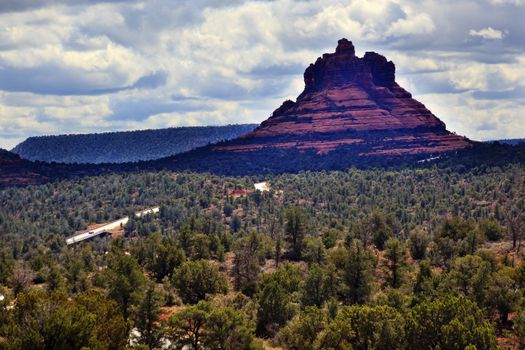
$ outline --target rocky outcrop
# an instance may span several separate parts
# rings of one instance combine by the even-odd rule
[[[42,183],[47,181],[48,177],[44,176],[41,172],[38,166],[31,162],[22,159],[17,155],[6,150],[0,149],[0,188],[8,186],[29,185]]]
[[[80,164],[76,165],[57,163],[48,163],[36,161],[31,161],[24,159],[13,153],[0,148],[0,189],[12,186],[17,186],[36,185],[46,183],[51,181],[77,177],[99,175],[117,172],[128,172],[136,169],[135,163],[130,163],[121,168],[117,165],[106,164],[102,165]]]
[[[444,123],[395,82],[395,64],[376,52],[368,52],[361,58],[356,56],[353,44],[346,39],[340,39],[335,53],[325,54],[307,68],[304,74],[305,88],[295,101],[285,101],[271,116],[252,132],[240,138],[215,147],[215,151],[251,152],[265,148],[295,149],[301,151],[312,150],[322,155],[338,149],[360,145],[359,157],[370,155],[409,155],[446,152],[470,146],[470,141],[464,137],[456,135],[447,131]]]

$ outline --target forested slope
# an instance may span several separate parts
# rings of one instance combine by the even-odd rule
[[[0,191],[0,293],[6,297],[0,304],[0,349],[29,349],[61,344],[65,348],[123,349],[132,327],[142,332],[135,342],[156,348],[168,340],[180,348],[197,343],[200,349],[262,349],[260,338],[286,349],[479,349],[514,348],[525,343],[525,265],[523,261],[525,169],[524,165],[447,167],[442,164],[423,168],[390,170],[380,169],[310,172],[262,177],[227,177],[207,174],[166,172],[96,176]],[[154,205],[160,205],[160,214],[132,220],[123,228],[122,238],[101,237],[75,246],[65,246],[65,237],[91,224],[106,222]],[[271,192],[253,192],[253,182],[269,180]],[[187,331],[190,324],[204,325],[194,332]]]
[[[31,137],[16,146],[12,151],[25,159],[49,162],[72,163],[121,163],[157,159],[185,152],[205,145],[238,137],[254,129],[257,125],[251,124],[236,125],[168,128],[164,129],[88,134],[48,136]]]

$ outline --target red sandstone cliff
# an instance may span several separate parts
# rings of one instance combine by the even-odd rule
[[[17,155],[2,149],[0,149],[0,188],[6,186],[29,185],[42,183],[47,181],[49,179],[41,173],[40,168],[33,163],[22,159]]]
[[[435,116],[421,103],[412,98],[411,94],[395,83],[395,65],[383,56],[373,52],[367,52],[362,58],[356,57],[353,43],[345,39],[340,39],[335,53],[325,54],[307,68],[304,74],[305,88],[295,102],[287,100],[265,121],[255,130],[241,138],[215,147],[216,151],[248,152],[273,147],[282,149],[313,150],[320,154],[325,154],[340,147],[361,146],[359,156],[374,155],[408,155],[449,151],[467,147],[471,142],[467,139],[447,131],[444,123]]]

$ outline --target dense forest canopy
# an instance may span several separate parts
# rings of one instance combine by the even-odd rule
[[[12,151],[25,159],[49,162],[72,163],[121,163],[157,159],[177,154],[210,144],[235,138],[256,128],[256,124],[242,124],[238,125],[191,127],[181,127],[161,129],[87,134],[79,134],[31,137],[16,146]]]
[[[523,307],[525,284],[525,266],[521,262],[522,237],[525,232],[525,165],[511,163],[505,166],[449,167],[445,165],[398,169],[355,169],[263,176],[229,177],[201,173],[175,172],[105,175],[0,191],[0,293],[5,297],[0,303],[0,349],[120,349],[126,347],[220,349],[260,349],[270,345],[287,349],[491,349],[508,344],[520,344],[525,337],[525,313]],[[131,219],[119,232],[67,247],[64,238],[93,224],[108,222],[131,214]],[[132,212],[159,205],[160,214],[134,218]],[[266,192],[255,191],[253,184],[267,180],[271,189]]]

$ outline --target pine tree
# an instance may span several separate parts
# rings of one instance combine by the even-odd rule
[[[343,274],[343,278],[346,286],[346,298],[349,304],[361,304],[365,303],[370,295],[372,287],[371,282],[372,278],[371,269],[371,260],[369,254],[365,249],[359,240],[353,240],[349,248],[345,263],[345,269]]]
[[[286,215],[285,235],[287,240],[291,245],[292,254],[293,258],[299,259],[301,257],[303,241],[305,234],[305,219],[303,211],[297,207],[292,207],[287,210]]]
[[[121,308],[123,314],[126,320],[129,316],[130,312],[130,308],[136,300],[138,293],[144,283],[145,278],[135,258],[130,255],[126,255],[124,252],[117,248],[114,252],[112,252],[109,258],[108,268],[105,273],[107,278],[107,285],[109,296],[117,302]]]
[[[151,349],[159,347],[161,338],[161,330],[159,324],[160,309],[161,303],[161,299],[155,288],[155,283],[149,282],[142,299],[139,304],[134,313],[134,318],[135,325],[140,333],[139,342],[148,345]]]
[[[388,279],[389,283],[392,288],[399,288],[403,281],[407,264],[407,255],[405,247],[398,239],[392,238],[386,242],[385,258],[387,259],[386,265],[389,271]]]

